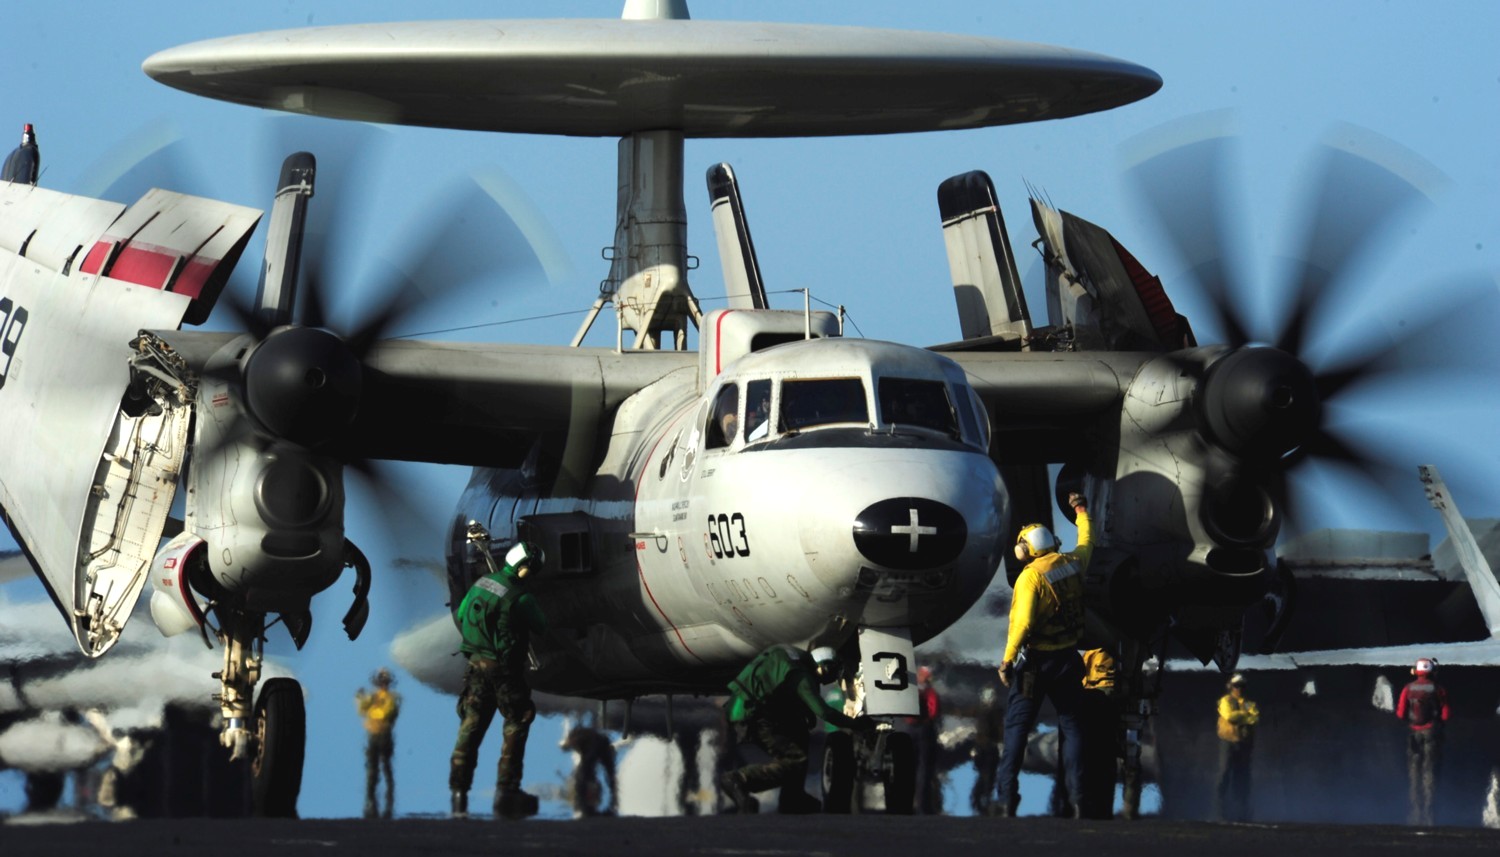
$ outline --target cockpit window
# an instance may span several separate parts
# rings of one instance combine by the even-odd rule
[[[978,407],[972,387],[961,387],[955,390],[954,404],[959,405],[959,422],[963,422],[963,437],[975,446],[989,450],[990,444],[989,438],[984,437],[984,429],[980,427],[980,418],[974,412],[974,408]]]
[[[869,423],[868,409],[863,384],[859,378],[833,378],[812,380],[784,380],[781,385],[779,432],[795,431],[821,425],[841,423]]]
[[[738,386],[732,383],[724,386],[715,397],[713,410],[707,426],[705,426],[705,448],[710,449],[726,447],[732,443],[738,433]]]
[[[953,407],[950,403],[946,383],[941,381],[884,377],[878,381],[879,403],[882,421],[893,426],[909,426],[937,431],[956,438],[960,435]]]
[[[769,432],[771,412],[771,380],[751,380],[746,386],[746,429],[745,436],[747,444],[767,438]]]

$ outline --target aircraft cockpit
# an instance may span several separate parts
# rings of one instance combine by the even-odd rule
[[[765,448],[883,445],[922,446],[960,446],[987,453],[989,440],[987,414],[959,368],[940,355],[910,347],[870,341],[842,340],[793,343],[748,356],[718,378],[701,416],[706,450],[750,451]]]

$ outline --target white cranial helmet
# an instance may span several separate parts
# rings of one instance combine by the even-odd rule
[[[1018,533],[1016,545],[1016,555],[1019,560],[1024,561],[1030,558],[1040,556],[1057,549],[1058,545],[1057,539],[1047,527],[1041,524],[1028,524]]]
[[[534,565],[542,563],[542,554],[540,550],[527,542],[521,541],[515,544],[507,553],[505,557],[505,564],[514,568],[518,568],[523,564],[529,563]]]

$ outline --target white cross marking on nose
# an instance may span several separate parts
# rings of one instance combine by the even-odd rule
[[[906,526],[892,526],[891,530],[892,534],[910,534],[910,543],[909,552],[914,553],[918,551],[919,545],[919,536],[924,535],[937,535],[937,527],[919,526],[919,515],[917,509],[910,508],[910,524]]]

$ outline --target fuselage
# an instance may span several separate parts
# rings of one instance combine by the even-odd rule
[[[989,456],[986,416],[956,363],[923,349],[866,340],[820,339],[785,344],[741,357],[700,388],[695,371],[674,373],[632,395],[601,427],[602,458],[587,481],[549,479],[537,455],[519,470],[476,469],[459,512],[487,524],[498,546],[519,536],[548,545],[546,571],[532,584],[553,629],[532,644],[539,690],[598,697],[715,690],[753,654],[773,643],[842,645],[866,628],[896,629],[920,643],[957,619],[981,594],[995,571],[1009,502]],[[455,602],[483,567],[456,542],[449,560]]]

